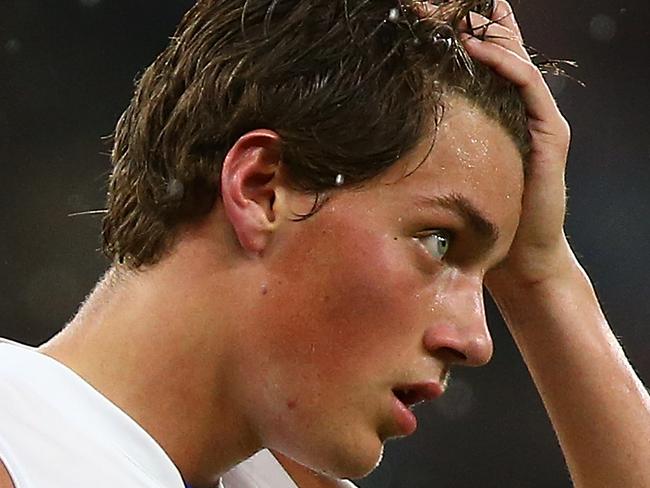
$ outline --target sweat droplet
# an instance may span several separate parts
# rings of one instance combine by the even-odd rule
[[[168,200],[173,201],[179,201],[183,199],[184,193],[184,186],[182,182],[176,179],[173,179],[168,183],[167,188],[167,196]]]
[[[444,49],[448,49],[447,50],[451,48],[453,44],[453,40],[449,37],[443,36],[439,33],[436,33],[433,38],[433,41],[434,45],[440,46],[444,46]]]
[[[388,20],[393,23],[397,23],[399,20],[400,16],[400,12],[398,8],[391,8],[389,11]]]
[[[345,180],[345,178],[343,174],[338,174],[336,177],[335,182],[336,186],[341,186],[344,184]]]

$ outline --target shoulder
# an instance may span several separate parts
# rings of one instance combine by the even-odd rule
[[[15,488],[11,478],[8,471],[1,460],[0,461],[0,488]]]

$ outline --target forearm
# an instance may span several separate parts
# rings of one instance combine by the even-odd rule
[[[575,262],[565,274],[552,282],[531,285],[523,290],[508,283],[503,277],[492,281],[490,289],[521,352],[544,403],[557,434],[575,485],[579,487],[635,487],[650,486],[650,397],[626,358],[622,349],[607,323],[588,278]]]

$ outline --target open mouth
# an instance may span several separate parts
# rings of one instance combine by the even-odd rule
[[[438,383],[434,382],[426,382],[428,383],[415,384],[403,386],[399,386],[392,389],[394,396],[402,403],[409,408],[424,401],[429,401],[438,398],[444,391],[443,387]]]
[[[417,390],[411,389],[399,389],[397,388],[392,390],[396,398],[402,403],[409,408],[413,406],[426,400]]]

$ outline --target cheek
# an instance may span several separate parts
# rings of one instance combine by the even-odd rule
[[[421,274],[408,256],[409,246],[403,239],[396,241],[390,236],[344,227],[319,233],[319,239],[304,239],[300,248],[291,253],[300,266],[293,267],[291,274],[284,278],[286,289],[279,298],[276,309],[288,312],[279,333],[273,339],[287,361],[294,360],[301,368],[319,376],[319,383],[340,383],[349,381],[350,373],[376,375],[387,357],[394,357],[414,336],[408,327],[413,327],[413,315],[416,311],[418,287],[422,285]]]
[[[289,453],[296,446],[312,445],[324,449],[336,438],[346,445],[341,433],[347,433],[350,446],[364,445],[368,453],[380,448],[375,430],[384,428],[386,419],[383,402],[389,402],[390,387],[403,369],[408,355],[422,339],[416,318],[427,281],[423,271],[416,266],[412,245],[402,237],[397,240],[391,235],[359,227],[358,221],[350,221],[349,225],[333,225],[308,228],[276,257],[259,318],[265,326],[256,338],[255,361],[266,374],[255,381],[255,403],[260,425],[275,426],[262,435]]]

